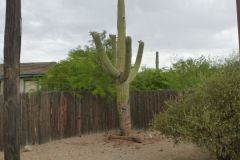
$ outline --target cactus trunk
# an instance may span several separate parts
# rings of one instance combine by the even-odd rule
[[[96,49],[103,67],[104,67],[107,72],[113,77],[116,83],[117,101],[117,105],[120,123],[120,129],[121,135],[125,136],[131,134],[131,122],[130,105],[129,100],[130,98],[129,93],[129,88],[130,84],[135,77],[138,71],[140,66],[143,53],[144,43],[141,41],[139,41],[139,46],[136,61],[133,68],[131,68],[131,60],[132,50],[131,45],[132,45],[130,37],[126,37],[126,33],[125,10],[125,0],[118,0],[118,37],[111,35],[110,37],[112,42],[113,56],[114,57],[112,62],[108,57],[102,44],[99,34],[93,31],[91,34],[94,40],[96,47]]]
[[[130,106],[130,102],[129,97],[130,99],[129,92],[129,83],[127,82],[123,83],[120,83],[116,85],[117,93],[117,106],[119,118],[120,126],[120,134],[125,136],[130,134],[131,132],[131,117]]]

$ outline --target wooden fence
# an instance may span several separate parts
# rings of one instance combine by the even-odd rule
[[[96,96],[87,95],[80,97],[79,96],[61,92],[48,92],[44,93],[24,94],[21,95],[21,118],[21,132],[20,137],[22,145],[29,144],[39,144],[58,139],[81,135],[81,134],[97,132],[113,129],[118,127],[118,119],[115,98],[103,98]],[[134,128],[140,128],[142,129],[147,128],[154,115],[162,111],[164,105],[164,101],[172,97],[176,97],[176,92],[170,91],[162,91],[160,92],[137,92],[131,93],[131,108],[132,124]],[[0,150],[3,150],[3,106],[0,102]]]

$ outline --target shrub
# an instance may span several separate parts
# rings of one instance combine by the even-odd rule
[[[175,100],[167,102],[166,111],[156,116],[152,124],[154,128],[159,130],[163,133],[176,139],[194,143],[201,147],[206,148],[217,155],[218,160],[238,160],[240,156],[240,80],[240,63],[230,63],[225,66],[221,73],[219,73],[207,80],[200,86],[195,89],[192,93],[186,93],[180,96]]]

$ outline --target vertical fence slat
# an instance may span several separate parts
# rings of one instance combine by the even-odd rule
[[[40,137],[39,135],[40,139],[40,144],[43,143],[48,142],[50,139],[50,114],[51,116],[50,111],[50,95],[52,95],[48,92],[44,93],[42,93],[40,97]]]
[[[3,98],[1,95],[0,100],[0,151],[3,150]]]
[[[27,118],[27,106],[26,97],[25,99],[26,95],[24,94],[22,94],[20,98],[21,98],[20,105],[21,103],[21,119],[20,126],[21,124],[20,129],[21,127],[20,134],[20,143],[21,145],[25,145],[27,143],[28,137],[27,139],[28,131],[28,126],[26,125],[28,125],[27,121],[28,123]]]
[[[40,94],[38,93],[32,93],[34,94],[29,94],[29,104],[32,108],[33,112],[32,117],[33,115],[33,129],[32,127],[33,133],[33,144],[39,144],[39,115],[40,115],[39,111],[40,103],[39,104],[40,100]]]
[[[75,95],[75,99],[76,111],[77,115],[76,113],[76,134],[77,136],[81,136],[82,121],[82,108],[81,97],[79,95]]]
[[[27,97],[30,97],[26,94],[24,97],[25,99],[27,111],[27,144],[33,144],[33,106],[29,105],[29,98]]]

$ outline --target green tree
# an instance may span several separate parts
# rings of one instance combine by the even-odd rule
[[[190,90],[198,86],[201,82],[210,77],[218,72],[220,72],[222,68],[222,65],[206,59],[203,57],[202,57],[195,59],[179,60],[175,63],[173,64],[171,68],[167,69],[158,69],[160,68],[155,69],[145,68],[140,72],[137,75],[134,81],[132,82],[131,87],[132,90],[153,90],[170,89],[182,91],[185,90]]]
[[[204,80],[210,77],[214,74],[220,71],[221,71],[222,65],[221,65],[217,63],[213,63],[213,61],[208,60],[203,57],[199,57],[201,58],[193,59],[192,58],[185,60],[179,60],[175,63],[174,63],[170,69],[163,70],[162,74],[168,82],[169,88],[178,90],[182,90],[191,89],[195,87],[199,84]]]
[[[41,87],[42,85],[42,90],[51,90],[64,91],[82,93],[88,92],[92,94],[97,94],[102,96],[109,95],[113,95],[115,92],[112,79],[109,75],[102,71],[101,65],[95,52],[95,48],[90,45],[83,49],[79,47],[76,49],[70,51],[68,58],[58,63],[52,68],[48,71],[47,75],[40,79]],[[108,40],[106,38],[106,33],[105,31],[100,35],[104,42],[104,45],[107,51],[110,56],[111,48],[108,44]]]

